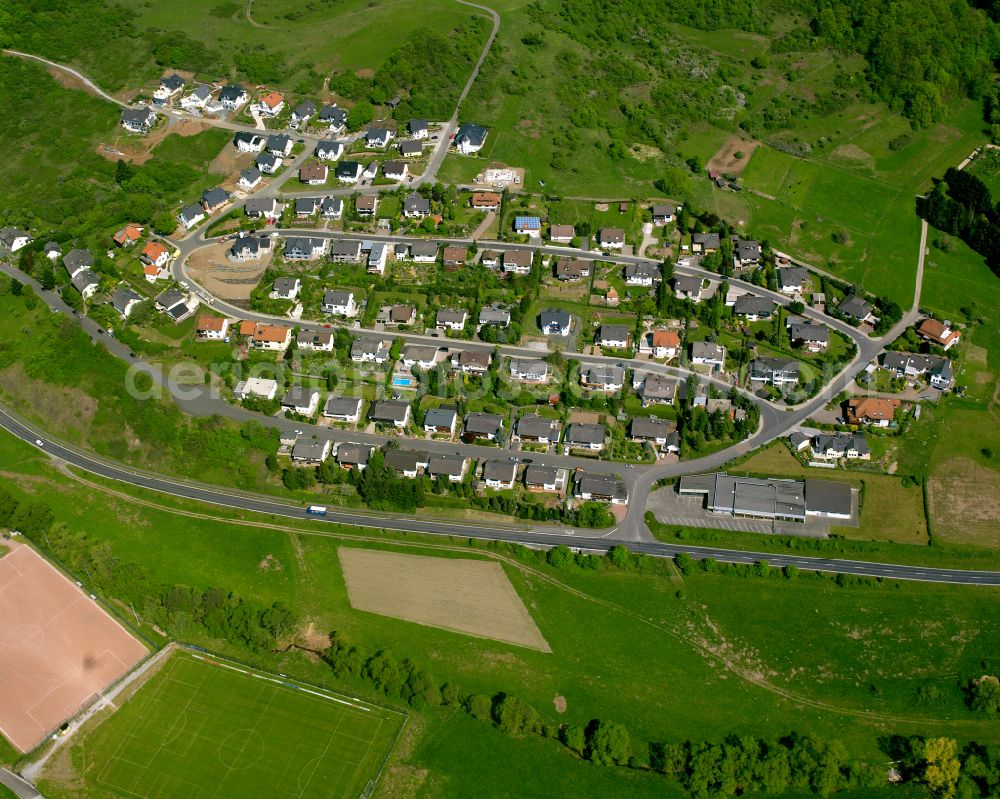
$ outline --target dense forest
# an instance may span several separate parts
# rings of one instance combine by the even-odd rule
[[[1000,275],[1000,202],[995,203],[987,186],[976,175],[950,167],[946,172],[942,180],[936,181],[932,191],[917,200],[917,213],[936,228],[946,233],[958,236],[972,249],[984,257],[988,266],[995,274]]]

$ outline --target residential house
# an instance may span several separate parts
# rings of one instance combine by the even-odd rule
[[[228,254],[228,259],[237,262],[243,262],[251,260],[257,260],[264,255],[271,252],[272,240],[269,236],[257,236],[248,235],[235,238]]]
[[[511,314],[509,310],[504,308],[483,306],[480,311],[478,319],[479,326],[492,325],[496,325],[500,327],[506,327],[510,324],[511,318]]]
[[[384,324],[393,325],[412,325],[416,320],[416,310],[414,306],[403,304],[396,304],[382,309],[379,315],[380,319]]]
[[[565,244],[569,244],[576,236],[576,232],[573,225],[556,224],[558,225],[551,225],[548,232],[550,241],[554,243]]]
[[[556,263],[554,274],[557,279],[564,282],[575,282],[590,277],[592,266],[592,262],[576,259],[561,259]]]
[[[329,396],[322,411],[323,416],[337,422],[355,424],[359,421],[363,400],[359,397],[343,397]]]
[[[198,84],[190,93],[181,99],[180,104],[183,109],[203,109],[208,103],[213,92],[213,88],[205,84]]]
[[[483,250],[480,256],[480,264],[485,267],[492,269],[499,267],[501,258],[500,253],[494,250]]]
[[[309,218],[314,215],[321,205],[321,198],[317,197],[297,197],[294,202],[294,208],[296,216],[301,219]]]
[[[800,365],[798,361],[787,359],[780,359],[768,357],[762,357],[751,361],[749,369],[749,377],[751,384],[770,385],[779,389],[789,386],[797,385],[800,375]]]
[[[170,278],[170,272],[167,268],[158,266],[151,264],[144,264],[143,271],[145,280],[151,284],[155,284],[159,280],[166,280]]]
[[[437,311],[436,316],[436,327],[440,329],[455,331],[459,332],[463,330],[468,319],[468,312],[463,309],[459,310],[449,309],[442,309]]]
[[[548,382],[549,376],[549,364],[543,360],[511,359],[509,365],[510,374],[512,379],[520,382],[536,384],[544,384]]]
[[[545,335],[551,335],[568,336],[571,330],[572,324],[572,317],[567,311],[560,309],[550,309],[541,310],[539,317],[539,324],[541,332]]]
[[[893,422],[896,410],[901,406],[901,401],[897,399],[869,397],[849,399],[847,403],[847,419],[849,423],[885,428]]]
[[[245,89],[238,84],[225,85],[220,91],[219,101],[223,108],[229,110],[235,110],[245,104],[249,98]]]
[[[513,228],[515,233],[519,235],[525,235],[533,237],[537,237],[541,235],[541,231],[542,225],[540,217],[534,216],[516,216]]]
[[[626,285],[642,287],[651,287],[662,279],[659,268],[654,265],[645,263],[639,264],[628,264],[624,267],[623,274]]]
[[[945,390],[951,387],[953,380],[953,373],[950,360],[941,356],[902,352],[888,352],[883,356],[882,367],[897,377],[911,379],[922,376],[926,376],[932,387]]]
[[[427,139],[429,135],[428,121],[421,119],[410,119],[407,124],[407,133],[414,139]]]
[[[922,337],[941,347],[946,351],[959,342],[960,338],[960,332],[952,329],[948,324],[932,318],[926,318],[921,322],[917,328],[917,333]]]
[[[432,263],[437,260],[439,245],[434,242],[422,241],[413,243],[410,247],[410,256],[411,260],[417,263]]]
[[[283,163],[282,159],[270,153],[261,153],[255,160],[255,166],[264,174],[273,175],[282,167]]]
[[[839,313],[860,323],[872,322],[874,319],[872,312],[872,306],[860,297],[856,295],[850,295],[841,302],[837,309]]]
[[[350,443],[344,443],[337,446],[336,458],[338,465],[346,469],[356,469],[359,471],[364,471],[371,456],[374,451],[375,447],[371,445]]]
[[[274,299],[295,300],[298,296],[301,289],[301,282],[299,278],[278,277],[274,281],[272,295]]]
[[[370,363],[383,364],[388,360],[389,354],[389,348],[384,346],[383,342],[367,339],[356,339],[352,344],[350,353],[351,360],[360,363]]]
[[[320,209],[321,218],[331,220],[338,220],[342,217],[343,211],[343,200],[338,197],[328,196],[323,198]]]
[[[681,382],[676,378],[672,378],[655,373],[644,373],[638,387],[634,378],[633,384],[638,390],[638,395],[644,408],[654,404],[673,404],[677,398]]]
[[[391,425],[399,429],[405,428],[411,420],[411,408],[409,403],[397,400],[379,400],[373,403],[369,416],[370,420],[378,424]]]
[[[809,279],[809,273],[807,269],[802,267],[784,267],[776,270],[777,284],[780,292],[789,295],[795,295],[801,293],[805,284]]]
[[[447,478],[449,482],[461,482],[467,473],[470,463],[469,459],[459,456],[432,454],[429,459],[426,473],[433,479],[443,476]]]
[[[603,425],[573,422],[569,424],[564,435],[564,443],[567,448],[585,449],[593,451],[598,451],[602,449],[606,431]]]
[[[401,355],[401,361],[404,368],[411,369],[415,366],[425,369],[429,369],[433,368],[436,362],[437,354],[437,350],[434,346],[408,345],[403,348]]]
[[[48,241],[43,247],[43,254],[51,261],[57,261],[62,255],[62,249],[60,244],[53,241]]]
[[[300,182],[310,185],[322,185],[327,181],[329,174],[329,169],[326,164],[316,161],[309,161],[301,165],[299,172],[299,178]]]
[[[624,246],[625,236],[625,230],[618,228],[603,228],[598,231],[597,238],[597,242],[601,248],[619,250]]]
[[[337,165],[335,172],[335,176],[341,183],[350,184],[356,183],[360,180],[363,170],[361,163],[350,161],[340,161]]]
[[[491,459],[483,462],[482,473],[484,482],[487,488],[497,490],[512,489],[516,478],[517,464],[508,460]]]
[[[466,155],[475,153],[482,149],[488,134],[486,129],[477,125],[469,124],[464,124],[459,127],[453,140],[455,148],[461,153]]]
[[[185,83],[183,78],[175,73],[161,78],[158,88],[154,91],[153,98],[154,103],[162,104],[168,99],[178,94],[183,90]]]
[[[496,414],[481,412],[473,412],[466,415],[464,429],[467,434],[492,441],[502,434],[503,426],[503,417]]]
[[[317,111],[315,103],[311,100],[306,100],[296,106],[291,115],[291,127],[296,128],[307,123],[315,116]]]
[[[368,256],[367,269],[368,273],[376,273],[380,275],[384,275],[387,262],[387,258],[389,246],[383,242],[373,242]]]
[[[197,298],[192,295],[188,295],[177,289],[170,289],[157,296],[155,302],[157,309],[164,313],[176,323],[185,319],[192,313],[198,304]]]
[[[457,422],[457,412],[455,408],[449,407],[430,408],[425,414],[423,427],[426,433],[446,435],[451,436],[454,434]]]
[[[430,214],[430,201],[414,191],[404,199],[403,208],[403,216],[410,219],[417,218],[424,218]]]
[[[423,451],[417,451],[405,449],[387,449],[384,455],[384,466],[405,477],[413,479],[417,477],[421,469],[426,469],[429,464],[430,453]]]
[[[331,243],[329,254],[330,261],[337,263],[359,263],[361,259],[362,247],[360,241],[340,240],[336,240]]]
[[[305,416],[310,417],[317,412],[319,401],[319,390],[301,386],[291,386],[281,401],[281,405],[283,409]]]
[[[322,306],[323,311],[328,314],[350,318],[355,316],[358,312],[358,308],[353,291],[337,290],[327,290],[324,295]]]
[[[365,145],[369,148],[386,148],[394,136],[392,132],[387,129],[379,127],[372,127],[364,135]]]
[[[771,318],[775,307],[775,302],[771,299],[767,297],[762,297],[751,294],[743,294],[736,299],[734,310],[735,315],[744,317],[746,321],[752,322]]]
[[[676,276],[673,281],[673,285],[675,296],[680,299],[689,300],[695,303],[701,302],[704,283],[702,278],[694,276]]]
[[[654,204],[652,207],[652,221],[655,226],[663,226],[673,221],[676,213],[676,207],[671,204]]]
[[[271,91],[261,96],[256,104],[255,108],[261,116],[275,117],[285,108],[285,100],[283,95],[275,91]]]
[[[220,317],[208,314],[203,314],[198,317],[196,325],[196,334],[198,339],[218,341],[227,339],[230,324],[228,319],[224,317]]]
[[[373,179],[377,176],[379,165],[377,161],[371,161],[363,168],[361,176],[364,179]]]
[[[616,392],[621,390],[625,384],[626,371],[622,366],[611,364],[589,364],[581,367],[580,378],[581,385],[589,389],[610,392]]]
[[[446,270],[452,271],[465,265],[468,255],[468,249],[464,246],[448,246],[444,248],[443,257],[443,264]]]
[[[631,336],[629,327],[625,325],[613,324],[601,324],[595,341],[599,346],[618,349],[627,349],[630,345]]]
[[[272,134],[267,137],[266,144],[266,148],[267,152],[275,156],[284,158],[291,154],[294,144],[292,139],[288,136],[284,134]]]
[[[675,429],[673,424],[667,420],[656,417],[642,417],[633,419],[630,423],[630,436],[633,441],[640,442],[647,442],[661,447],[666,444],[670,435]]]
[[[639,352],[648,354],[657,359],[672,359],[678,355],[681,345],[680,336],[675,330],[655,329],[644,334],[640,341]]]
[[[120,116],[121,124],[124,128],[133,133],[142,134],[148,133],[156,121],[156,114],[152,110],[145,108],[138,109],[126,108],[122,108]]]
[[[402,157],[409,158],[422,155],[423,149],[422,143],[419,141],[402,141],[398,143],[398,148]]]
[[[554,443],[558,443],[560,430],[558,421],[535,414],[528,413],[521,416],[517,421],[515,430],[517,437],[524,441],[548,445]]]
[[[177,217],[179,223],[187,229],[194,227],[205,218],[205,211],[201,204],[192,204],[182,208]]]
[[[204,191],[201,197],[201,202],[207,213],[211,213],[225,205],[229,200],[230,196],[228,192],[220,187],[216,187]]]
[[[241,131],[235,134],[233,138],[233,143],[240,152],[253,152],[260,153],[264,148],[267,141],[264,136],[254,133]]]
[[[111,304],[123,319],[127,319],[130,315],[135,306],[143,301],[143,297],[127,286],[120,286],[111,294]]]
[[[144,229],[138,225],[130,223],[116,232],[113,238],[114,243],[118,246],[124,248],[130,247],[140,240]],[[27,243],[30,238],[22,231],[10,227],[0,231],[0,241],[9,252],[15,252]],[[11,246],[20,242],[24,242],[19,246]]]
[[[830,330],[825,325],[808,322],[803,323],[795,323],[789,326],[790,339],[793,346],[801,346],[809,352],[819,352],[827,349],[830,341]]]
[[[622,480],[617,475],[591,474],[583,472],[576,473],[575,496],[583,501],[591,501],[608,502],[614,504],[626,504],[628,500],[627,488]]]
[[[761,261],[761,247],[758,241],[737,238],[734,245],[734,260],[736,264],[745,269],[753,267],[759,266]]]
[[[170,262],[171,253],[163,244],[158,241],[150,241],[144,248],[140,256],[140,260],[145,264],[152,265],[160,269]]]
[[[383,174],[386,179],[394,181],[403,181],[409,175],[409,167],[406,162],[399,160],[390,160],[383,163]]]
[[[251,337],[251,345],[255,348],[273,351],[286,351],[291,341],[291,328],[285,326],[264,324],[257,324]]]
[[[871,452],[864,435],[857,433],[840,433],[830,434],[822,433],[814,436],[809,442],[814,458],[825,460],[838,460],[844,458],[851,460],[870,460]]]
[[[323,256],[326,248],[327,239],[308,237],[296,237],[286,237],[283,255],[286,260],[312,260]]]
[[[506,274],[523,275],[530,274],[533,262],[533,257],[531,252],[526,250],[508,250],[503,253],[502,271]]]
[[[332,133],[336,134],[341,132],[345,129],[348,116],[348,111],[339,107],[335,104],[327,104],[322,107],[318,118],[320,123],[327,126]]]
[[[452,365],[466,374],[472,374],[481,375],[486,373],[489,369],[492,359],[492,355],[490,352],[478,350],[464,350],[452,357]]]
[[[470,200],[472,208],[479,211],[490,212],[498,212],[500,209],[502,198],[500,194],[495,192],[473,192]]]
[[[691,248],[692,252],[705,254],[718,251],[720,244],[720,237],[718,233],[712,232],[706,233],[694,233],[692,236],[692,243]]]
[[[329,457],[331,451],[332,443],[329,439],[320,439],[299,437],[292,446],[291,460],[296,463],[303,463],[311,465],[321,463]]]
[[[240,177],[237,184],[242,188],[247,190],[251,190],[261,183],[263,176],[259,169],[255,167],[251,167],[241,170]]]
[[[278,387],[276,380],[255,377],[251,377],[236,384],[234,388],[234,397],[241,402],[250,397],[268,400],[275,400]]]
[[[707,365],[711,367],[711,371],[718,372],[723,371],[725,361],[726,349],[717,343],[706,341],[696,341],[691,344],[691,363],[694,365]]]
[[[554,492],[558,490],[560,482],[560,470],[556,468],[534,465],[528,465],[525,471],[524,482],[526,487],[529,491],[542,492]]]
[[[277,202],[274,198],[250,198],[245,201],[244,208],[245,215],[249,218],[265,218],[269,220],[273,220],[279,215],[280,211]]]
[[[355,205],[355,209],[358,215],[362,217],[371,217],[376,213],[378,205],[378,194],[362,194],[356,198]]]
[[[344,151],[344,146],[342,142],[331,140],[322,140],[317,143],[315,154],[320,160],[335,161],[341,157]]]

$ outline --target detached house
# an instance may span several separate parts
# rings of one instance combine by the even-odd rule
[[[265,146],[268,153],[278,157],[288,157],[291,153],[294,145],[292,140],[289,136],[282,134],[275,134],[267,137]]]
[[[192,92],[181,99],[180,104],[183,109],[204,109],[208,103],[213,92],[212,88],[205,84],[198,84],[192,91]]]
[[[355,300],[355,296],[352,291],[328,290],[324,295],[322,306],[324,312],[335,316],[352,317],[356,315],[358,311],[358,307]]]
[[[526,275],[530,274],[532,268],[533,258],[531,251],[521,250],[512,250],[503,252],[503,257],[502,270],[505,274]]]
[[[464,350],[452,359],[452,364],[466,374],[482,375],[488,371],[492,360],[492,355],[488,352],[473,350]]]
[[[154,103],[162,104],[168,99],[178,94],[183,90],[185,83],[183,78],[175,73],[161,78],[159,86],[153,95]]]
[[[255,219],[260,218],[274,219],[280,213],[275,198],[249,198],[244,205],[244,212],[247,217]]]
[[[346,469],[356,469],[359,471],[364,471],[371,456],[375,448],[373,445],[345,443],[337,446],[336,458],[338,465]]]
[[[596,341],[599,346],[620,349],[625,349],[629,347],[630,341],[630,329],[627,325],[607,324],[602,324],[599,329]]]
[[[516,216],[514,223],[514,232],[519,235],[527,235],[533,237],[537,237],[541,235],[541,229],[542,225],[540,217],[534,216]]]
[[[554,492],[560,489],[560,485],[564,482],[564,471],[556,468],[534,465],[530,465],[525,469],[524,482],[527,489],[534,492]]]
[[[439,249],[439,245],[434,242],[426,242],[422,241],[413,243],[410,248],[410,256],[411,260],[417,263],[433,263],[437,258]]]
[[[170,252],[164,245],[157,241],[151,241],[146,245],[141,254],[140,259],[143,263],[160,268],[164,267],[170,260]]]
[[[838,312],[859,323],[872,322],[874,318],[872,314],[872,306],[866,301],[856,295],[851,295],[844,299],[838,307]]]
[[[414,306],[402,304],[397,304],[384,309],[379,315],[384,324],[397,325],[412,325],[416,320],[416,310]]]
[[[398,148],[401,156],[405,158],[409,158],[422,155],[423,149],[422,143],[419,141],[403,141],[398,143]]]
[[[125,248],[132,246],[141,239],[143,231],[143,227],[133,224],[129,224],[117,231],[113,238],[114,243],[120,247]],[[0,232],[0,242],[4,243],[10,252],[14,252],[21,247],[14,248],[6,245],[6,241],[9,230],[12,234],[19,233],[26,237],[23,232],[12,229],[6,229]],[[14,237],[15,244],[18,239]],[[28,242],[25,240],[22,246]]]
[[[524,441],[548,445],[559,441],[559,424],[556,420],[543,417],[536,414],[524,414],[517,421],[515,430],[517,437]]]
[[[539,323],[541,331],[544,335],[551,335],[568,336],[570,332],[572,324],[572,318],[569,313],[561,309],[546,309],[540,312]]]
[[[669,421],[655,417],[635,418],[630,422],[630,438],[636,442],[645,442],[660,446],[666,445],[674,430],[674,425]]]
[[[186,294],[178,289],[170,289],[157,296],[155,302],[157,309],[164,313],[176,323],[185,319],[194,311],[198,304],[197,298]]]
[[[960,333],[950,328],[950,326],[936,319],[928,318],[923,320],[917,328],[917,333],[923,338],[941,347],[946,351],[959,342],[960,338]]]
[[[322,160],[335,161],[341,157],[344,151],[344,146],[342,142],[331,140],[322,140],[317,143],[315,153],[316,157]]]
[[[443,265],[447,271],[453,271],[465,265],[466,260],[468,256],[468,249],[464,246],[449,246],[444,248],[443,257]]]
[[[567,244],[571,243],[576,236],[576,232],[573,225],[566,225],[558,224],[556,225],[551,225],[548,232],[550,241],[554,243]]]
[[[206,340],[214,340],[218,341],[225,340],[229,332],[229,321],[227,318],[204,314],[198,317],[196,328],[197,339]]]
[[[333,442],[327,439],[319,439],[298,437],[292,448],[291,459],[294,463],[315,464],[320,464],[329,457]]]
[[[407,134],[414,139],[426,139],[429,134],[428,121],[421,119],[410,119],[407,124]]]
[[[404,368],[411,369],[415,366],[425,369],[429,369],[434,367],[437,355],[437,350],[434,346],[407,345],[402,350],[400,359]]]
[[[238,84],[232,84],[223,87],[220,91],[219,97],[219,101],[223,108],[230,110],[236,110],[247,102],[248,98],[248,94],[244,88]]]
[[[339,240],[332,242],[329,252],[329,257],[332,262],[337,263],[359,263],[361,259],[362,246],[360,241]]]
[[[673,221],[676,213],[676,207],[671,204],[656,204],[652,206],[652,221],[655,226],[663,226]]]
[[[293,111],[291,117],[291,127],[296,128],[307,123],[316,115],[316,106],[314,102],[310,100],[306,100],[298,105]]]
[[[901,406],[900,400],[874,397],[850,399],[847,404],[847,419],[852,424],[860,424],[884,428],[889,427],[893,420],[897,409]]]
[[[419,194],[415,192],[406,197],[403,204],[403,216],[406,218],[424,218],[430,214],[430,201]]]
[[[359,216],[368,217],[372,216],[376,213],[378,205],[378,194],[364,194],[357,197],[355,204],[355,210]]]
[[[485,461],[482,468],[483,479],[486,487],[496,490],[512,489],[516,478],[517,464],[506,460],[493,459]]]
[[[446,407],[430,408],[425,415],[423,427],[425,432],[435,434],[452,436],[455,431],[457,420],[457,412],[455,408]]]
[[[277,325],[257,324],[251,337],[251,345],[255,348],[274,351],[286,351],[291,341],[291,328]]]
[[[389,352],[389,348],[384,346],[383,342],[365,339],[356,339],[352,344],[350,352],[351,360],[358,363],[370,363],[383,364],[388,360]]]
[[[509,310],[504,308],[483,306],[480,311],[478,319],[479,326],[492,325],[496,325],[499,327],[506,327],[510,324],[511,318],[511,314]]]
[[[253,260],[257,260],[264,255],[271,253],[272,241],[269,236],[249,236],[236,237],[228,254],[229,259],[236,262],[243,262]]]
[[[479,211],[490,212],[497,212],[500,208],[502,199],[500,194],[493,192],[474,192],[470,200],[472,208]]]
[[[241,170],[238,186],[246,190],[251,190],[261,183],[263,176],[259,169],[254,166]]]
[[[277,115],[285,108],[285,100],[283,95],[277,92],[272,91],[260,97],[255,107],[260,115],[272,117]]]
[[[460,126],[457,131],[454,138],[454,146],[461,153],[466,155],[476,153],[484,146],[488,131],[484,128],[477,125],[466,124]]]
[[[512,379],[520,382],[536,384],[544,384],[548,382],[549,376],[549,364],[543,360],[511,359],[509,365],[510,374]]]
[[[299,197],[295,199],[294,209],[296,216],[301,219],[312,217],[317,211],[322,203],[320,197]]]
[[[283,253],[285,260],[312,260],[323,256],[326,248],[326,239],[307,237],[290,237],[285,240],[285,244]]]
[[[883,356],[882,367],[898,378],[912,379],[926,375],[931,385],[936,388],[944,390],[950,387],[953,381],[953,373],[950,360],[941,356],[902,352],[888,352]]]
[[[719,234],[714,232],[707,233],[696,233],[692,235],[692,244],[691,246],[692,252],[705,254],[704,253],[717,252],[721,244]]]
[[[744,268],[754,267],[759,265],[761,260],[761,247],[758,241],[738,238],[735,243],[734,250],[734,261],[740,266]]]
[[[323,219],[338,220],[342,217],[343,211],[343,200],[338,197],[327,196],[323,199],[320,208],[320,212]]]
[[[656,329],[643,335],[640,341],[639,352],[651,355],[658,359],[672,359],[678,354],[680,347],[680,338],[678,333],[672,330]]]
[[[651,287],[661,280],[660,270],[655,265],[649,264],[627,264],[624,268],[623,273],[626,285],[644,287]]]
[[[459,332],[463,330],[468,318],[468,312],[465,310],[440,309],[436,315],[436,328]]]
[[[625,230],[618,228],[603,228],[598,232],[597,241],[600,247],[607,249],[620,249],[624,246],[625,234]]]
[[[677,379],[654,373],[636,373],[632,386],[636,388],[643,407],[647,407],[653,404],[673,404],[677,398],[681,382]]]
[[[816,353],[827,349],[830,341],[830,331],[825,325],[808,323],[794,323],[789,326],[790,339],[793,346],[800,346],[810,352]]]
[[[461,482],[467,473],[470,463],[469,459],[459,456],[431,454],[428,461],[427,474],[433,479],[443,476],[447,478],[449,482]]]
[[[802,267],[785,267],[776,270],[777,282],[779,290],[782,294],[794,295],[802,292],[802,290],[809,278],[808,270]]]
[[[201,198],[201,202],[206,211],[210,213],[224,206],[229,200],[230,196],[228,192],[220,187],[215,187],[204,191]]]
[[[580,381],[585,388],[608,392],[619,392],[625,384],[626,370],[621,366],[610,364],[592,364],[581,368]]]
[[[396,400],[380,400],[373,403],[369,416],[371,420],[379,424],[391,425],[399,429],[405,428],[411,420],[412,411],[409,403]]]
[[[274,175],[282,166],[283,162],[281,158],[271,153],[262,153],[255,159],[255,165],[257,169],[264,174]]]
[[[491,441],[495,440],[502,433],[503,427],[503,419],[500,415],[481,412],[475,412],[467,415],[465,421],[465,432],[474,436],[485,438]]]
[[[300,182],[310,185],[319,185],[323,184],[327,181],[329,170],[326,164],[314,161],[305,163],[300,167],[299,174],[299,178]]]
[[[94,264],[92,253],[87,249],[74,248],[67,253],[63,258],[63,263],[70,278],[85,270],[89,270]]]
[[[131,132],[139,134],[144,134],[148,132],[156,122],[156,113],[149,109],[138,109],[124,108],[121,112],[120,120],[123,127]]]
[[[800,373],[800,365],[798,361],[765,357],[756,359],[750,363],[749,372],[750,384],[769,385],[779,389],[789,386],[794,386],[798,384]]]
[[[361,397],[340,397],[330,396],[325,403],[322,415],[336,422],[355,424],[360,420],[360,414],[363,401]]]
[[[602,449],[605,436],[605,427],[600,424],[570,423],[567,428],[564,437],[564,444],[569,448],[585,449],[593,451],[598,451]]]
[[[591,277],[592,262],[575,259],[560,259],[555,266],[555,277],[559,280],[565,282],[574,282]]]
[[[703,278],[692,276],[678,276],[674,278],[673,285],[675,296],[679,299],[689,300],[694,303],[698,303],[702,300],[703,284]]]
[[[282,408],[300,415],[310,417],[317,412],[319,401],[319,392],[315,389],[299,386],[292,386],[286,393],[281,401]]]
[[[387,147],[393,137],[393,133],[387,129],[383,128],[370,128],[364,135],[365,145],[370,148],[383,148]]]
[[[737,315],[742,316],[749,322],[768,319],[772,316],[775,306],[775,302],[769,298],[756,296],[751,294],[743,294],[735,301],[734,312]]]
[[[71,278],[71,283],[78,291],[84,299],[88,299],[96,293],[100,285],[100,281],[96,274],[87,269],[75,273]]]
[[[297,278],[279,277],[274,280],[272,294],[274,298],[286,300],[295,300],[299,295],[301,288],[301,281]]]
[[[321,108],[318,119],[320,123],[328,126],[331,132],[335,134],[342,132],[346,127],[348,112],[344,109],[340,108],[335,104],[327,104]]]
[[[352,161],[340,161],[337,165],[335,172],[336,177],[341,183],[352,184],[357,183],[360,179],[363,169],[362,164]]]
[[[143,298],[133,290],[125,286],[121,286],[112,293],[111,300],[111,304],[123,319],[127,319],[135,306],[142,302]]]
[[[691,344],[691,363],[694,365],[705,365],[710,366],[712,371],[719,372],[723,371],[725,361],[726,349],[714,342],[702,341],[696,341]]]
[[[394,181],[403,181],[407,176],[409,172],[409,166],[404,161],[396,160],[390,160],[383,163],[383,174],[386,179]]]

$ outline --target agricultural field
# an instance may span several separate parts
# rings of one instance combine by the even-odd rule
[[[89,797],[128,797],[136,799],[165,799],[185,794],[222,798],[267,794],[295,797],[354,798],[374,779],[403,722],[403,715],[337,696],[208,656],[184,652],[175,654],[118,711],[74,742],[73,762],[80,765],[74,780],[83,780]],[[55,773],[40,780],[48,795],[56,797],[73,795],[62,774]]]
[[[339,554],[351,605],[354,609],[545,651],[551,651],[499,564],[472,560],[442,559],[345,547],[340,547]]]

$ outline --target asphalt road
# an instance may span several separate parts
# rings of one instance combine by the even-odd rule
[[[94,457],[65,446],[0,409],[0,426],[51,456],[96,475],[174,496],[241,510],[299,519],[314,519],[317,524],[334,523],[395,531],[512,542],[530,546],[549,547],[560,543],[587,552],[604,553],[618,541],[609,535],[598,537],[589,532],[533,525],[509,525],[458,523],[400,515],[367,513],[329,509],[325,518],[310,517],[303,506],[251,495],[231,493],[209,486],[174,480],[138,471]],[[753,563],[763,559],[776,568],[792,564],[798,568],[881,578],[976,585],[1000,585],[1000,572],[970,571],[749,552],[704,546],[677,545],[654,542],[629,543],[630,551],[660,557],[671,557],[684,551],[694,557],[738,563]]]

